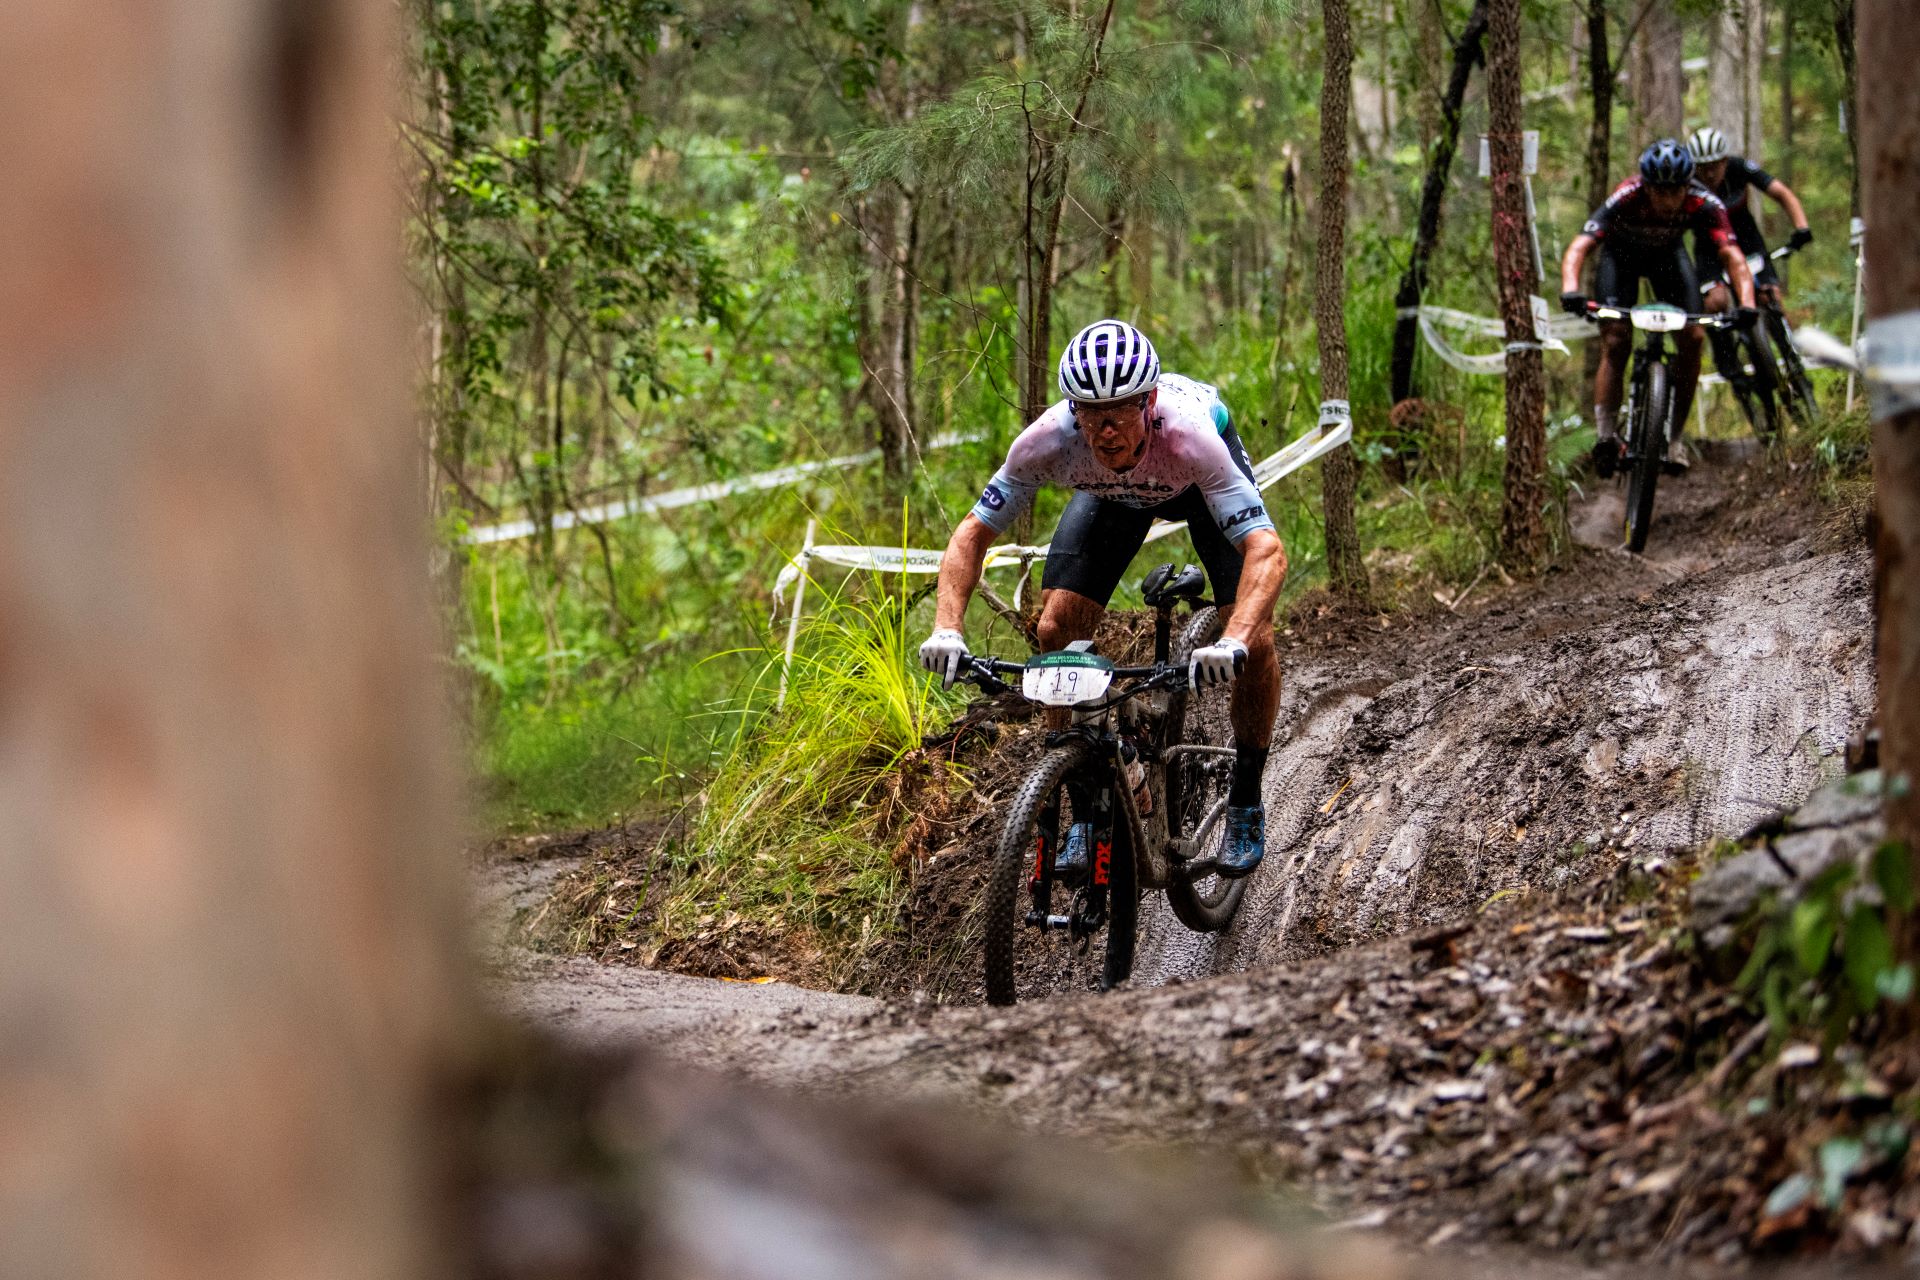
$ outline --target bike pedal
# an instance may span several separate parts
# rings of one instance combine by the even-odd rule
[[[1190,880],[1197,880],[1209,875],[1215,874],[1220,870],[1217,858],[1207,857],[1180,864],[1179,871]]]

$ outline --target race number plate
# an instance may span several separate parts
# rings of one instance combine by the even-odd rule
[[[1107,659],[1091,654],[1063,651],[1038,656],[1027,663],[1022,679],[1022,692],[1031,701],[1051,706],[1073,706],[1097,700],[1105,694],[1112,681],[1113,664]]]
[[[1683,329],[1687,324],[1687,312],[1663,302],[1631,308],[1631,318],[1634,326],[1646,331],[1671,332]]]

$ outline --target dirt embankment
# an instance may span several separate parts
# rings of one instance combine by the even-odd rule
[[[1620,1256],[1736,1255],[1783,1159],[1788,1130],[1725,1123],[1695,1089],[1701,1072],[1751,1025],[1735,999],[1706,991],[1675,933],[1693,860],[1681,853],[1791,809],[1838,769],[1842,746],[1867,718],[1873,698],[1866,552],[1819,535],[1767,471],[1734,465],[1664,487],[1656,555],[1643,560],[1592,547],[1575,551],[1570,569],[1414,625],[1342,614],[1297,619],[1286,646],[1289,684],[1266,786],[1270,854],[1232,931],[1216,940],[1192,935],[1151,905],[1133,990],[1089,1000],[1073,992],[1004,1011],[711,984],[690,1004],[651,975],[581,962],[527,961],[508,971],[508,1002],[532,1018],[604,1040],[637,1035],[685,1059],[785,1085],[862,1095],[937,1094],[998,1107],[1029,1123],[1133,1143],[1175,1137],[1233,1144],[1270,1171],[1319,1190],[1329,1211],[1439,1242],[1501,1237]],[[906,982],[965,1001],[973,979],[964,957],[966,887],[979,859],[962,832],[919,880],[922,951]],[[1577,510],[1576,529],[1608,526],[1604,498]]]

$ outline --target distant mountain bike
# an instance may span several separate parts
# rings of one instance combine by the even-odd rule
[[[1642,553],[1650,533],[1655,492],[1669,443],[1673,414],[1671,358],[1667,335],[1695,322],[1707,328],[1736,328],[1732,314],[1687,312],[1664,302],[1623,309],[1589,301],[1587,315],[1589,321],[1627,320],[1647,337],[1631,358],[1622,457],[1616,474],[1625,477],[1627,491],[1624,522],[1624,543],[1631,552]]]
[[[1804,360],[1793,337],[1792,328],[1777,300],[1761,294],[1757,297],[1762,323],[1749,330],[1734,330],[1735,354],[1744,366],[1743,377],[1729,379],[1739,403],[1757,438],[1769,444],[1780,438],[1780,413],[1782,408],[1804,428],[1818,418],[1818,406]],[[1782,261],[1794,252],[1791,246],[1780,246],[1767,255],[1748,255],[1749,270],[1757,277],[1769,261]]]
[[[1190,653],[1218,638],[1222,623],[1217,609],[1204,601],[1205,577],[1191,565],[1176,574],[1169,563],[1156,568],[1141,584],[1146,603],[1155,610],[1154,663],[1122,668],[1093,653],[1087,641],[1019,664],[970,656],[961,675],[989,693],[1010,692],[1000,675],[1020,675],[1022,696],[1043,706],[1072,708],[1072,727],[1048,735],[1044,754],[1012,800],[990,871],[985,902],[984,973],[988,1003],[1007,1006],[1017,1000],[1023,974],[1041,962],[1048,932],[1064,932],[1074,944],[1106,931],[1100,989],[1109,989],[1131,975],[1142,894],[1163,890],[1176,917],[1194,931],[1219,932],[1230,926],[1248,883],[1212,874],[1224,828],[1234,749],[1200,741],[1201,698],[1225,700],[1224,689],[1200,693],[1186,688]],[[1056,854],[1074,823],[1087,823],[1087,871],[1063,879],[1055,870]],[[1174,638],[1174,607],[1184,602],[1192,614]]]

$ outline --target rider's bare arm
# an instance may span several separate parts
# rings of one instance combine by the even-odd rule
[[[1580,277],[1583,266],[1593,247],[1599,241],[1592,234],[1581,232],[1569,245],[1563,256],[1562,265],[1562,292],[1573,293],[1580,291]]]
[[[1786,184],[1775,178],[1765,190],[1767,195],[1786,210],[1796,230],[1806,228],[1808,223],[1804,208],[1797,196]]]
[[[1257,529],[1246,535],[1239,548],[1243,559],[1237,601],[1223,633],[1251,648],[1254,637],[1264,629],[1270,633],[1274,607],[1287,573],[1288,563],[1283,543],[1272,529]]]
[[[1725,270],[1727,279],[1732,283],[1739,305],[1750,309],[1755,307],[1754,282],[1744,254],[1737,244],[1720,244],[1717,254]]]
[[[980,580],[984,558],[998,533],[970,512],[955,528],[942,559],[937,588],[936,628],[962,631],[967,604]]]

